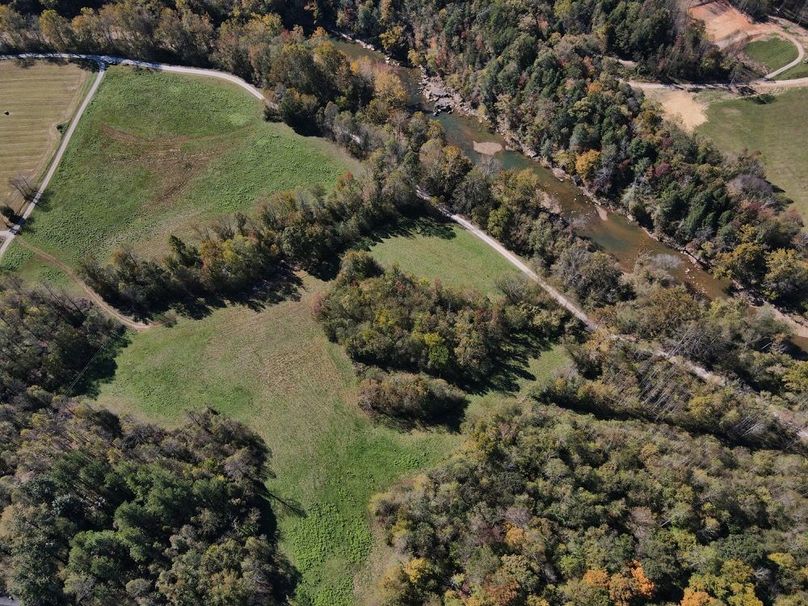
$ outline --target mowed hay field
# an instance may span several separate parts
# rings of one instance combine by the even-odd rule
[[[73,266],[92,254],[103,260],[123,244],[153,255],[164,250],[170,233],[188,234],[194,226],[235,211],[249,211],[275,191],[310,185],[330,186],[342,174],[358,166],[338,148],[323,139],[301,137],[284,125],[267,123],[262,116],[262,104],[235,85],[210,78],[137,70],[127,67],[111,67],[80,123],[42,204],[35,212],[22,237]],[[22,247],[12,245],[2,264],[35,279],[43,278],[41,265]]]
[[[9,60],[0,60],[0,203],[8,204],[17,210],[22,201],[21,197],[9,184],[9,180],[19,175],[25,177],[34,185],[45,169],[48,162],[58,146],[61,136],[56,126],[69,121],[79,105],[91,78],[91,73],[74,64],[58,64],[38,61],[27,64]]]
[[[808,224],[808,147],[805,142],[808,137],[808,89],[794,89],[783,93],[758,99],[748,98],[717,101],[711,104],[707,111],[707,122],[698,127],[697,131],[709,137],[725,152],[737,152],[747,149],[760,152],[769,179],[793,200],[804,221]]]

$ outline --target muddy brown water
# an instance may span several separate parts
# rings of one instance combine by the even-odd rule
[[[560,179],[550,170],[521,152],[507,149],[504,138],[473,117],[454,112],[441,114],[436,118],[444,128],[448,141],[459,147],[476,163],[493,156],[501,169],[528,169],[538,176],[542,188],[558,202],[562,215],[570,222],[577,233],[590,240],[600,248],[614,257],[625,271],[631,271],[637,259],[642,255],[657,257],[675,278],[691,286],[709,298],[726,296],[726,283],[717,279],[692,261],[688,256],[653,238],[640,227],[621,215],[599,207],[569,179]],[[433,107],[421,92],[421,70],[388,64],[402,79],[409,94],[411,104],[431,113]],[[348,40],[335,40],[335,44],[353,60],[366,59],[378,64],[386,62],[383,54]],[[503,148],[492,156],[479,153],[473,148],[475,143],[497,143]]]

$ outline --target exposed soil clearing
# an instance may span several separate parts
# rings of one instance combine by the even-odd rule
[[[725,48],[733,44],[746,41],[768,30],[765,23],[755,23],[746,15],[737,9],[725,0],[718,0],[691,6],[688,10],[689,15],[705,24],[705,32],[709,40],[716,44],[720,48]]]
[[[688,15],[704,23],[707,37],[721,49],[727,49],[731,47],[741,48],[754,39],[778,36],[788,40],[796,46],[799,54],[793,61],[766,75],[765,78],[772,79],[802,62],[806,56],[804,48],[808,39],[808,32],[796,24],[774,17],[765,22],[756,22],[733,6],[726,0],[715,0],[694,5],[688,8]]]
[[[697,99],[696,94],[683,89],[650,89],[645,91],[646,96],[659,103],[665,117],[672,121],[677,122],[688,132],[692,132],[698,126],[707,121],[706,109],[707,105]]]
[[[503,150],[503,146],[497,142],[481,142],[473,141],[473,147],[474,151],[483,155],[493,156]]]

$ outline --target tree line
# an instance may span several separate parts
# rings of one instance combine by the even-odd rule
[[[387,368],[424,373],[449,380],[458,385],[472,386],[486,381],[495,373],[497,363],[508,355],[507,344],[519,333],[529,331],[540,339],[553,340],[560,335],[569,320],[565,311],[556,308],[538,288],[511,289],[512,298],[493,301],[472,291],[462,292],[446,287],[439,282],[431,283],[408,274],[395,267],[384,271],[368,253],[355,252],[347,254],[333,287],[315,306],[315,314],[330,339],[343,345],[351,358],[358,362]]]

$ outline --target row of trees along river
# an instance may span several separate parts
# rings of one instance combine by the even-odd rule
[[[578,234],[587,238],[615,258],[625,271],[632,271],[636,260],[642,255],[664,257],[670,273],[677,279],[712,299],[727,296],[728,282],[716,278],[685,254],[654,238],[641,227],[620,214],[606,210],[595,203],[570,178],[562,178],[535,160],[508,145],[505,138],[471,115],[459,111],[439,112],[436,118],[443,126],[448,141],[462,149],[467,156],[477,162],[489,162],[494,159],[493,166],[499,169],[529,169],[538,176],[543,188],[558,206],[558,210],[573,226]],[[436,109],[424,91],[422,71],[418,68],[402,66],[388,60],[385,55],[361,43],[343,39],[334,39],[335,45],[353,60],[366,59],[375,63],[386,63],[402,80],[408,92],[412,106],[431,113]],[[808,352],[808,338],[795,337],[794,342]]]

